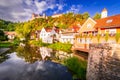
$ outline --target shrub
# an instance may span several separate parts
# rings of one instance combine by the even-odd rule
[[[116,42],[118,43],[120,37],[120,33],[116,33],[115,38]]]
[[[109,38],[109,33],[106,33],[105,38],[106,43],[107,42]]]
[[[53,49],[56,50],[61,50],[67,52],[71,52],[71,49],[72,45],[68,43],[63,43],[57,42],[59,43],[49,44],[48,47]]]
[[[101,35],[99,34],[97,34],[97,39],[99,43],[100,39]]]
[[[64,65],[68,67],[68,68],[73,74],[73,78],[81,79],[82,80],[86,80],[86,74],[87,62],[86,61],[80,60],[76,57],[70,57],[64,61]]]

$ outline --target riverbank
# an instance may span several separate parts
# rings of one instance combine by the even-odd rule
[[[33,40],[29,42],[31,45],[42,47],[42,46],[54,49],[55,50],[59,50],[67,52],[71,52],[71,50],[72,44],[66,43],[61,43],[59,42],[50,44],[46,43],[41,42],[43,41],[37,41]]]
[[[9,48],[0,48],[0,55],[8,51],[9,50],[11,49]]]
[[[6,42],[0,42],[0,48],[8,48],[12,46],[13,46],[13,43],[11,42],[4,41]]]

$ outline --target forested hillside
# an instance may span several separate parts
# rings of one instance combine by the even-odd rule
[[[86,13],[80,14],[68,13],[64,14],[61,16],[57,18],[53,18],[50,16],[49,15],[47,19],[42,18],[38,18],[31,21],[21,23],[17,22],[19,23],[15,23],[8,21],[7,21],[0,19],[0,29],[3,29],[5,31],[15,31],[16,28],[21,28],[26,24],[32,23],[33,24],[29,24],[35,29],[33,30],[39,30],[43,27],[51,27],[56,26],[60,28],[65,29],[71,26],[72,25],[74,25],[76,23],[80,23],[81,26],[84,22],[85,22],[88,17],[90,17],[89,13],[88,12],[84,12]],[[100,18],[100,14],[98,13],[97,12],[93,18],[94,19],[99,19]]]
[[[17,24],[18,23],[12,23],[14,22],[7,21],[0,19],[0,29],[6,31],[14,31]]]

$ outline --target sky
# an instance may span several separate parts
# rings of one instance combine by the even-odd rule
[[[17,22],[20,21],[20,22],[27,21],[31,18],[31,14],[34,13],[43,15],[41,14],[45,13],[48,16],[50,16],[54,14],[62,14],[70,12],[72,12],[76,14],[78,13],[83,14],[85,12],[89,12],[90,16],[90,17],[94,16],[94,14],[98,12],[98,14],[99,12],[100,14],[104,7],[105,8],[108,10],[108,16],[117,15],[115,14],[120,14],[120,0],[0,0],[0,19],[4,19],[5,20]]]

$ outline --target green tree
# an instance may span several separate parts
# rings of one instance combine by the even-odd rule
[[[87,62],[83,60],[79,59],[76,57],[70,57],[66,59],[65,59],[64,63],[66,67],[67,66],[69,69],[69,71],[70,69],[73,74],[73,78],[77,78],[79,80],[79,79],[82,80],[86,80],[86,74]]]
[[[0,41],[4,41],[9,39],[7,37],[2,30],[0,30]]]
[[[97,13],[93,16],[94,21],[95,20],[100,19],[101,18],[101,14]]]
[[[83,19],[88,19],[88,17],[90,17],[89,13],[87,12],[86,12],[82,14]]]
[[[115,38],[117,44],[119,42],[120,34],[120,33],[116,33]]]
[[[24,22],[26,23],[22,23],[17,26],[16,31],[18,33],[20,38],[25,38],[27,40],[31,39],[30,38],[30,33],[35,29],[33,25],[32,26],[32,22]]]

